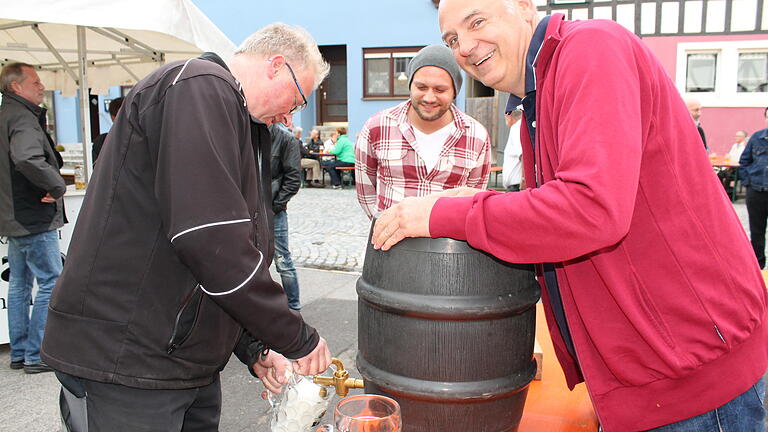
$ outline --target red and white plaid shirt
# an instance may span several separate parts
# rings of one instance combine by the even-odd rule
[[[490,169],[491,145],[488,133],[481,124],[452,105],[454,132],[445,142],[438,162],[432,170],[428,170],[424,162],[415,149],[417,145],[412,125],[408,122],[407,113],[411,105],[410,100],[380,112],[368,120],[361,131],[356,146],[356,156],[355,171],[358,200],[369,219],[375,213],[386,209],[410,196],[424,196],[447,189],[465,186],[483,188],[487,185]]]

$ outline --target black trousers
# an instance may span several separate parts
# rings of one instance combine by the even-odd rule
[[[765,267],[766,262],[765,251],[766,225],[768,218],[768,191],[758,191],[747,186],[746,203],[748,212],[750,232],[750,238],[753,249],[761,269]]]
[[[323,167],[327,168],[331,178],[331,183],[333,186],[337,186],[341,185],[341,176],[338,170],[335,169],[338,167],[354,167],[355,165],[354,163],[346,162],[336,160],[334,161],[329,161],[328,163],[324,163]]]
[[[180,390],[157,390],[139,389],[113,384],[107,384],[66,375],[56,374],[63,385],[60,400],[63,422],[69,432],[203,432],[218,431],[221,407],[221,389],[219,376],[217,373],[212,383],[206,386]]]

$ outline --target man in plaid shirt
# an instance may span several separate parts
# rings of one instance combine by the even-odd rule
[[[421,49],[408,65],[410,99],[405,102],[376,114],[367,121],[360,133],[356,146],[355,171],[358,200],[369,218],[410,196],[424,196],[447,189],[465,186],[483,189],[488,181],[490,166],[490,138],[485,128],[478,122],[458,109],[453,103],[462,83],[460,70],[448,48],[441,45],[431,45]]]

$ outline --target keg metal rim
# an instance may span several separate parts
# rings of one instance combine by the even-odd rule
[[[357,282],[358,301],[363,302],[373,308],[395,314],[430,319],[473,320],[501,318],[523,314],[535,306],[539,299],[538,285],[526,296],[500,295],[454,296],[419,294],[386,290],[373,285],[360,276]]]
[[[379,368],[370,363],[358,352],[356,360],[357,367],[365,382],[373,384],[389,394],[398,395],[412,399],[445,403],[451,403],[482,402],[506,398],[528,388],[536,373],[536,361],[532,358],[529,367],[518,374],[480,381],[456,382],[429,381],[397,375]]]

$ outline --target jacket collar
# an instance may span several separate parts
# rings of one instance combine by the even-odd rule
[[[564,15],[559,13],[542,19],[538,24],[528,48],[526,59],[526,65],[525,88],[526,95],[535,91],[537,78],[543,76],[555,50],[562,38],[561,31],[561,27],[564,22]],[[506,106],[505,112],[509,113],[515,110],[522,103],[522,99],[511,93]]]
[[[548,66],[556,49],[563,37],[561,31],[565,22],[563,14],[553,14],[547,26],[545,38],[534,64],[537,72],[537,76],[541,77],[545,74]]]
[[[13,100],[19,103],[23,106],[30,110],[37,117],[39,117],[46,112],[46,109],[39,106],[16,94],[12,92],[2,92],[3,100],[2,104],[5,105],[7,100]]]
[[[215,53],[211,52],[205,52],[199,56],[198,59],[209,61],[218,65],[228,72],[233,78],[238,88],[238,91],[243,101],[243,106],[247,106],[247,100],[245,97],[244,91],[240,82],[232,75],[231,71],[226,64],[222,58]],[[251,120],[266,127],[266,124],[257,119],[250,115]]]
[[[524,90],[526,95],[536,90],[536,75],[534,70],[536,62],[547,32],[549,22],[552,17],[548,16],[542,19],[538,24],[530,41],[526,55],[525,82],[525,88]],[[516,95],[510,94],[505,111],[505,113],[510,113],[516,109],[522,103],[522,98],[517,97]]]
[[[231,73],[230,69],[228,67],[221,57],[215,53],[211,52],[205,52],[199,56],[200,59],[210,61],[220,66],[226,70]]]
[[[407,116],[408,111],[412,104],[410,99],[388,110],[384,115],[396,124],[402,136],[408,144],[415,150],[418,146],[415,136],[414,129]],[[448,153],[460,140],[470,126],[465,114],[458,109],[453,102],[450,107],[453,117],[454,132],[447,140],[442,149],[440,155],[441,158]],[[432,175],[438,171],[433,170],[429,173]]]
[[[759,139],[768,140],[768,128],[762,130],[757,132],[759,134],[758,137]]]

